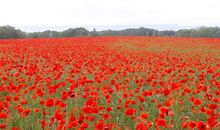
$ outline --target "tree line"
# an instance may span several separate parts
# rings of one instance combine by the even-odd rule
[[[155,29],[145,28],[144,27],[127,29],[121,30],[111,30],[97,31],[94,29],[91,31],[86,30],[88,29],[82,28],[70,28],[61,32],[48,30],[43,32],[39,32],[27,33],[13,27],[9,26],[0,26],[0,39],[8,39],[27,38],[52,38],[71,37],[90,36],[168,36],[172,37],[176,36],[183,37],[207,37],[216,38],[220,37],[220,28],[218,27],[203,27],[192,29],[184,29],[176,31],[171,30],[159,31]]]

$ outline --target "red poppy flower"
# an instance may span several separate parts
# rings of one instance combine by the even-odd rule
[[[159,112],[167,115],[169,111],[169,108],[165,106],[163,106],[159,108]]]
[[[188,128],[188,122],[183,122],[181,126],[181,127],[185,129],[186,128]]]
[[[195,106],[200,106],[202,104],[202,100],[198,99],[195,99],[193,103],[194,103]]]
[[[144,112],[142,113],[141,113],[140,117],[143,119],[147,119],[149,115],[149,114]]]
[[[54,104],[54,100],[52,98],[48,98],[46,101],[46,106],[48,107],[52,107]]]
[[[111,112],[112,111],[112,107],[108,107],[107,106],[106,111]]]
[[[156,125],[156,126],[160,126],[165,127],[167,126],[166,120],[165,120],[161,118],[157,118],[155,119]]]
[[[64,100],[66,100],[68,97],[69,96],[67,92],[66,91],[62,91],[62,95],[61,99]]]
[[[141,94],[144,96],[152,96],[153,95],[153,91],[151,90],[147,91],[145,91]]]
[[[19,130],[19,128],[15,126],[15,127],[12,128],[12,130]]]
[[[218,106],[215,104],[209,104],[208,107],[210,109],[216,109]]]
[[[4,124],[0,124],[0,129],[2,129],[6,128],[6,125]]]
[[[137,111],[133,108],[129,108],[125,110],[125,114],[128,116],[131,116]]]
[[[217,122],[216,118],[212,117],[208,118],[207,121],[208,125],[212,128],[217,124]]]
[[[82,123],[81,123],[80,127],[81,129],[85,129],[89,126],[88,123],[84,122]]]
[[[197,123],[195,121],[191,121],[189,122],[188,123],[188,127],[192,129],[197,127]]]
[[[207,129],[207,125],[203,122],[201,122],[201,121],[197,123],[197,129],[200,130],[206,130]]]
[[[140,123],[136,125],[136,130],[148,130],[148,128],[149,128],[147,124],[143,122]]]
[[[102,130],[104,127],[104,121],[103,120],[99,120],[99,121],[96,125],[95,123],[95,128]]]
[[[2,113],[0,113],[0,119],[5,118],[9,117],[8,116],[8,114]]]
[[[107,120],[110,116],[111,115],[107,113],[103,115],[105,120]]]
[[[62,120],[63,119],[63,115],[59,112],[61,111],[57,111],[56,110],[55,115],[54,117],[58,120]]]
[[[40,120],[42,130],[43,129],[44,129],[46,125],[46,122],[43,118],[42,120]]]

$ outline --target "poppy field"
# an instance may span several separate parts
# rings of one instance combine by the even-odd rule
[[[3,130],[220,130],[220,39],[208,38],[150,37],[78,37],[80,38],[36,39],[0,40],[0,129]]]

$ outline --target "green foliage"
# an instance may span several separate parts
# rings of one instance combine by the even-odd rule
[[[62,37],[67,37],[82,36],[88,36],[89,35],[89,31],[84,28],[76,28],[74,29],[70,28],[70,29],[63,31],[61,34]]]
[[[220,37],[220,28],[218,27],[199,27],[201,28],[191,29],[185,29],[177,31],[176,34],[177,36],[190,37]]]
[[[130,29],[120,30],[116,31],[112,30],[99,31],[98,34],[98,35],[103,36],[157,36],[159,31],[152,29],[145,28],[141,27],[142,28],[134,29],[135,28]]]
[[[30,33],[29,32],[28,37],[33,38],[47,38],[58,37],[62,37],[60,32],[47,30],[47,31],[42,32],[38,32]]]
[[[24,38],[25,37],[25,33],[20,30],[13,28],[15,27],[7,26],[0,26],[0,39],[5,39],[20,38]]]
[[[139,28],[133,28],[121,30],[112,30],[96,31],[94,28],[93,31],[88,31],[87,29],[83,28],[70,28],[61,32],[53,31],[49,30],[42,32],[25,33],[20,30],[15,29],[14,27],[8,26],[0,26],[0,39],[4,39],[21,38],[51,38],[70,37],[90,36],[167,36],[192,37],[220,37],[220,28],[218,27],[202,27],[194,29],[183,29],[176,31],[170,30],[160,31],[153,29],[141,27]]]

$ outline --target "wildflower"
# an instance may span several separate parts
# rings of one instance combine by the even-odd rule
[[[197,129],[200,130],[206,130],[207,129],[207,125],[203,122],[201,121],[197,123]]]
[[[142,112],[140,116],[142,119],[147,119],[149,115],[147,114],[149,113]]]
[[[130,108],[126,110],[125,113],[127,116],[131,116],[137,111],[135,109],[131,108]]]
[[[198,99],[195,99],[193,103],[194,103],[195,106],[200,106],[202,104],[202,100]]]
[[[46,106],[48,107],[52,107],[54,104],[54,100],[50,98],[46,100]]]
[[[166,127],[167,125],[166,121],[164,119],[160,118],[156,118],[155,121],[157,126],[159,126]]]
[[[148,130],[148,128],[149,128],[147,124],[143,122],[140,123],[136,125],[136,130]]]
[[[188,123],[188,127],[192,129],[196,128],[197,124],[195,121],[191,121]]]
[[[8,114],[2,113],[0,113],[0,119],[5,118],[9,117],[8,116]]]

